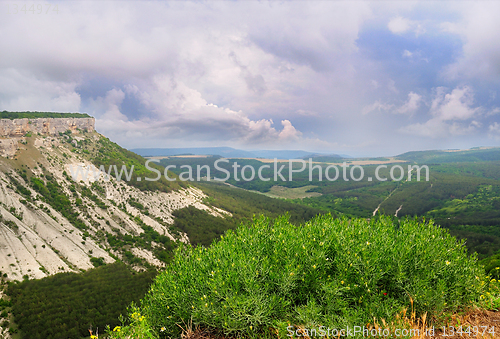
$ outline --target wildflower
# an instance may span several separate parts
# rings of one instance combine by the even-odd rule
[[[120,326],[116,326],[113,330],[115,332],[120,332],[121,328]]]
[[[344,281],[341,281],[341,284],[344,284]]]
[[[384,292],[383,295],[386,296],[387,294],[387,292]]]
[[[367,246],[368,245],[372,244],[370,242],[366,242]]]
[[[450,265],[451,262],[450,261],[446,261],[446,265]]]
[[[313,265],[313,269],[316,269],[316,265]]]

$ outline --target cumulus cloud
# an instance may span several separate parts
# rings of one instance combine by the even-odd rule
[[[397,113],[404,114],[413,114],[420,106],[420,104],[422,100],[422,96],[416,93],[412,92],[411,91],[408,95],[408,99],[402,106],[397,109],[396,110]]]
[[[0,69],[0,109],[4,110],[19,111],[51,111],[78,112],[80,107],[81,101],[80,95],[76,91],[77,83],[69,81],[65,82],[56,81],[42,78],[30,73],[10,68],[8,69]]]
[[[425,33],[425,29],[423,28],[422,24],[416,21],[406,18],[399,16],[393,18],[388,22],[387,26],[390,31],[395,34],[402,34],[406,33],[410,31],[414,32],[417,36]]]
[[[445,68],[444,73],[449,79],[458,79],[463,77],[475,79],[497,79],[500,74],[500,46],[498,42],[500,39],[500,22],[497,15],[500,11],[500,2],[494,2],[473,3],[462,3],[457,7],[457,11],[462,14],[458,22],[451,22],[443,23],[442,27],[443,31],[455,34],[461,38],[463,45],[460,55],[455,62]]]
[[[442,87],[437,88],[434,100],[432,101],[430,113],[440,120],[446,121],[451,120],[466,120],[474,116],[481,108],[479,107],[471,107],[474,103],[474,94],[472,89],[467,86],[454,88],[451,93],[446,93],[446,88]]]
[[[401,34],[406,32],[411,29],[412,24],[413,24],[411,20],[399,16],[390,20],[388,24],[388,28],[392,33],[397,34]]]
[[[473,107],[474,103],[474,92],[470,87],[464,86],[453,89],[449,94],[446,88],[442,87],[437,88],[433,99],[431,105],[429,113],[432,117],[424,123],[417,123],[406,126],[400,129],[400,132],[421,136],[437,138],[452,135],[467,135],[475,132],[481,127],[481,123],[476,120],[470,120],[473,118],[477,118],[486,110],[480,106]]]
[[[145,137],[166,142],[178,139],[190,138],[192,142],[200,141],[231,142],[242,145],[286,145],[287,143],[300,141],[302,133],[296,129],[288,119],[280,121],[283,127],[280,131],[275,128],[272,119],[251,120],[241,111],[234,111],[228,108],[220,107],[203,99],[200,93],[184,84],[163,77],[157,79],[155,89],[150,88],[146,91],[142,91],[138,88],[133,86],[127,86],[127,94],[119,89],[114,89],[107,92],[105,97],[100,97],[93,101],[90,106],[97,117],[96,124],[97,129],[106,135],[110,135],[122,142],[131,137]],[[140,99],[148,108],[156,113],[154,119],[129,120],[120,110],[126,95],[133,95]]]

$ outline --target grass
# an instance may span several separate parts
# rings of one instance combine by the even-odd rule
[[[447,231],[436,226],[431,222],[419,222],[414,219],[399,220],[383,217],[368,221],[364,219],[336,219],[329,215],[318,217],[298,227],[293,225],[284,216],[273,221],[263,217],[256,219],[249,225],[242,225],[235,232],[230,231],[210,247],[182,247],[178,249],[170,266],[158,276],[139,308],[133,308],[130,324],[110,333],[112,338],[163,338],[180,335],[183,328],[197,328],[219,334],[249,338],[288,337],[288,328],[343,328],[361,325],[371,327],[387,324],[394,326],[409,326],[405,314],[411,314],[412,320],[426,318],[428,323],[438,323],[454,312],[466,310],[474,305],[492,308],[497,306],[497,282],[488,278],[474,256],[468,257],[463,243],[450,236]]]
[[[269,192],[263,194],[274,198],[295,199],[299,199],[322,196],[322,194],[317,192],[307,192],[311,189],[318,186],[311,185],[303,186],[304,187],[291,188],[275,185],[277,186],[272,186]]]

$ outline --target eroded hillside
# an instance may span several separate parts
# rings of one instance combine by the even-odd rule
[[[120,259],[138,268],[150,265],[163,266],[176,242],[188,240],[186,234],[172,227],[174,211],[191,205],[221,218],[228,212],[203,204],[205,194],[199,189],[177,182],[171,183],[165,180],[154,182],[137,181],[137,177],[143,169],[142,158],[133,156],[98,133],[76,130],[54,135],[27,134],[22,137],[3,139],[1,144],[9,145],[0,158],[0,272],[10,279],[39,278],[60,272],[83,270]],[[114,164],[136,165],[137,170],[129,182],[102,175],[85,175],[86,171],[100,165],[108,166]]]

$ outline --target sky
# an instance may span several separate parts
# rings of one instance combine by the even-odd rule
[[[293,149],[358,156],[388,156],[416,150],[441,149],[463,149],[482,146],[500,146],[500,1],[299,1],[210,1],[87,1],[47,2],[0,1],[0,110],[23,111],[85,112],[95,117],[97,131],[126,148],[226,146],[248,150],[265,149]]]

